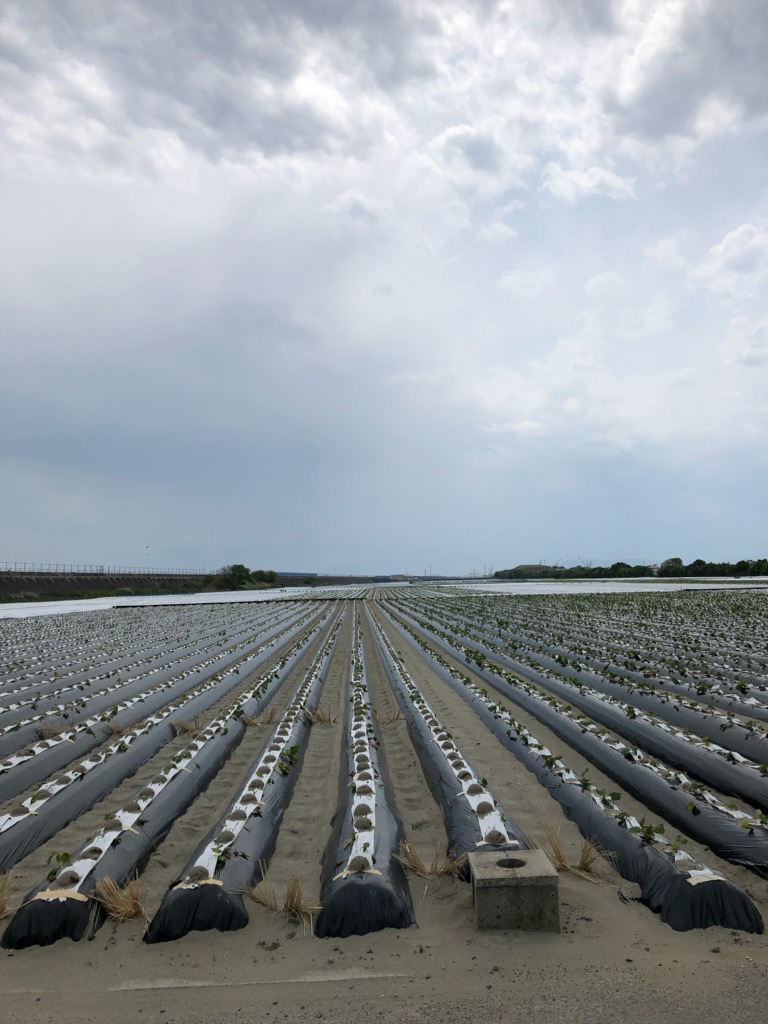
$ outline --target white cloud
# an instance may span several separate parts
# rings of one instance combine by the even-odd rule
[[[361,190],[354,188],[345,192],[323,207],[323,211],[331,217],[340,219],[347,224],[364,230],[379,226],[386,222],[390,215],[389,204],[375,200],[365,195]]]
[[[542,170],[542,187],[556,198],[568,203],[574,203],[588,196],[605,196],[612,199],[623,200],[635,198],[635,190],[634,179],[624,177],[603,167],[593,166],[583,169],[566,169],[556,162],[550,162]]]
[[[646,253],[652,261],[660,267],[671,270],[685,270],[688,266],[688,261],[682,251],[686,240],[678,235],[664,236],[645,248]]]
[[[650,444],[669,459],[694,458],[740,446],[746,438],[768,440],[768,405],[762,396],[768,384],[754,373],[768,362],[768,318],[756,323],[742,319],[731,323],[727,342],[723,346],[716,326],[708,323],[706,333],[693,332],[686,344],[680,337],[682,326],[675,306],[658,283],[649,293],[648,283],[614,271],[604,271],[589,278],[584,288],[587,304],[574,312],[570,330],[543,347],[537,357],[511,365],[463,361],[443,383],[442,394],[457,406],[473,412],[478,429],[516,447],[524,439],[564,451],[629,452]]]
[[[741,366],[754,370],[764,368],[768,369],[768,315],[754,322],[744,315],[734,319],[728,326],[726,339],[723,345],[724,364]],[[763,374],[765,386],[768,390],[768,374]]]
[[[590,278],[585,285],[585,291],[591,300],[605,300],[621,293],[624,286],[622,275],[615,271],[610,270],[604,271]]]
[[[502,291],[521,298],[532,299],[538,298],[542,293],[551,289],[554,279],[551,269],[547,268],[532,269],[518,268],[506,271],[499,280],[498,285]]]
[[[524,437],[532,437],[541,436],[546,433],[545,425],[539,421],[525,419],[527,420],[510,421],[499,423],[493,423],[489,424],[483,428],[488,434],[506,434]]]
[[[768,282],[768,231],[763,224],[745,223],[725,235],[721,241],[710,248],[706,258],[690,271],[690,280],[693,285],[703,287],[724,298],[732,300],[756,300],[765,294],[765,287]]]
[[[498,219],[494,219],[480,227],[477,231],[475,236],[478,241],[485,242],[492,245],[497,245],[505,242],[515,237],[518,233],[515,228],[511,226],[503,220]]]

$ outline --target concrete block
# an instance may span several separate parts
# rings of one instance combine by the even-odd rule
[[[468,859],[471,870],[476,923],[477,930],[504,929],[516,929],[560,933],[558,874],[543,850],[500,851],[486,848],[469,854]]]

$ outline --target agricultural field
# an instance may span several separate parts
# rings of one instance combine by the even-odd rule
[[[768,943],[762,929],[768,906],[768,595],[749,590],[512,595],[408,585],[306,592],[256,603],[174,604],[0,619],[0,991],[14,1021],[104,1020],[103,1001],[110,1000],[109,1019],[230,1020],[241,1007],[259,1005],[264,1019],[450,1020],[506,1020],[510,996],[539,1019],[627,1020],[664,1020],[674,1006],[704,1014],[719,1006],[735,1021],[753,1021],[768,994]],[[562,935],[475,931],[466,854],[479,848],[513,851],[542,846],[559,869]]]

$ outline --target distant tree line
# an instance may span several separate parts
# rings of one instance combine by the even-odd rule
[[[659,576],[685,577],[718,576],[763,576],[768,575],[768,558],[754,559],[744,559],[735,563],[723,562],[708,562],[702,559],[697,559],[686,565],[680,558],[669,558],[662,562],[658,571]]]
[[[214,576],[209,578],[210,583],[223,590],[245,589],[254,584],[273,586],[277,578],[277,572],[273,570],[266,570],[262,569],[252,570],[240,563],[223,566]]]
[[[660,577],[759,576],[768,575],[768,558],[752,560],[746,559],[734,563],[722,562],[707,562],[699,558],[687,565],[679,557],[665,559],[657,569],[644,565],[631,565],[625,562],[617,562],[608,567],[598,566],[577,566],[569,567],[535,564],[520,565],[514,568],[495,571],[494,577],[500,579],[570,579]]]

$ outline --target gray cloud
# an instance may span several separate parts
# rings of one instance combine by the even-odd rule
[[[453,134],[447,142],[447,146],[459,150],[471,168],[480,171],[499,171],[502,161],[503,151],[492,136],[467,130]]]
[[[601,34],[611,34],[617,32],[619,27],[616,15],[616,8],[620,5],[614,0],[574,0],[566,4],[559,3],[555,0],[550,0],[548,5],[550,17],[556,22],[564,23],[570,30],[582,33],[586,31]]]
[[[367,129],[360,119],[317,96],[312,87],[319,60],[322,74],[338,78],[331,87],[344,94],[353,107],[359,78],[367,78],[385,90],[436,73],[429,60],[427,43],[440,29],[434,18],[405,15],[402,6],[394,2],[358,3],[241,2],[224,6],[144,3],[99,4],[33,0],[7,9],[2,51],[12,70],[6,79],[12,106],[42,120],[51,102],[65,107],[80,124],[79,132],[56,137],[55,150],[66,153],[90,151],[107,163],[126,158],[125,150],[135,146],[130,130],[171,132],[185,145],[214,161],[251,152],[265,155],[365,150]]]
[[[651,138],[690,133],[694,130],[694,121],[706,102],[716,99],[736,104],[748,119],[764,115],[768,109],[768,62],[764,59],[768,48],[768,7],[760,0],[749,0],[736,4],[725,4],[712,0],[702,4],[685,4],[680,6],[681,18],[678,26],[660,26],[659,32],[668,35],[658,40],[658,50],[639,73],[639,82],[625,99],[615,92],[609,97],[608,108],[614,112],[622,129]]]

